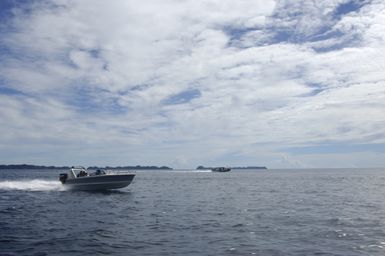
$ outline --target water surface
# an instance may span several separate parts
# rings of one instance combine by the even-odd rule
[[[385,170],[346,169],[342,170],[256,170],[239,171],[235,170],[228,173],[214,173],[202,171],[138,171],[133,183],[125,189],[109,192],[66,191],[57,180],[59,170],[0,170],[0,255],[100,255],[104,254],[119,255],[385,255],[385,211],[384,196]]]

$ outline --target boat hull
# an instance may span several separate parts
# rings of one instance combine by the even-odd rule
[[[92,176],[80,177],[71,179],[67,179],[63,185],[67,188],[73,190],[104,190],[117,189],[125,187],[129,185],[132,181],[136,174],[117,174],[115,175],[104,175]]]

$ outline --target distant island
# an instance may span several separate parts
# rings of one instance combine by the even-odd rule
[[[267,167],[263,166],[249,166],[245,167],[232,167],[232,169],[267,169]]]
[[[135,166],[125,166],[109,167],[111,166],[101,167],[93,166],[86,168],[89,169],[94,170],[99,169],[103,169],[120,170],[134,169],[137,170],[173,170],[173,168],[166,166],[160,166],[162,167],[156,166],[145,166],[137,165]]]
[[[0,169],[67,169],[71,168],[67,166],[60,166],[62,167],[54,166],[43,166],[39,165],[21,164],[12,164],[8,165],[0,165]]]
[[[268,169],[264,166],[248,166],[246,167],[230,167],[233,169]],[[214,167],[209,167],[199,166],[195,169],[200,170],[210,170]]]
[[[138,170],[172,170],[172,168],[165,166],[157,167],[159,166],[145,166],[137,165],[135,166],[124,166],[112,167],[108,166],[104,167],[100,167],[94,166],[86,168],[89,169],[94,170],[98,169],[102,169],[121,170],[133,169]],[[60,169],[60,170],[64,169],[68,169],[71,167],[67,166],[63,166],[57,167],[59,166],[44,166],[40,165],[20,164],[13,164],[9,165],[0,165],[0,169],[35,169],[33,170],[40,169]]]

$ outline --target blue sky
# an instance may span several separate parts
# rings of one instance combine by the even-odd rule
[[[235,166],[262,165],[272,168],[375,167],[385,167],[385,22],[385,3],[378,0],[273,1],[269,0],[139,1],[72,1],[68,0],[36,1],[0,0],[0,133],[0,164],[23,163],[57,165],[167,165],[176,168],[194,168],[199,165],[216,166],[224,165]]]

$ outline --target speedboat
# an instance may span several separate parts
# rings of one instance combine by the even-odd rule
[[[231,168],[227,167],[214,167],[216,168],[212,168],[211,171],[214,172],[227,172],[231,171]]]
[[[88,173],[84,167],[71,167],[68,173],[60,173],[59,179],[64,186],[70,189],[79,190],[102,190],[117,189],[125,187],[129,185],[132,181],[135,175],[131,173],[125,172],[114,173],[110,171],[101,170],[97,170],[93,173]]]

